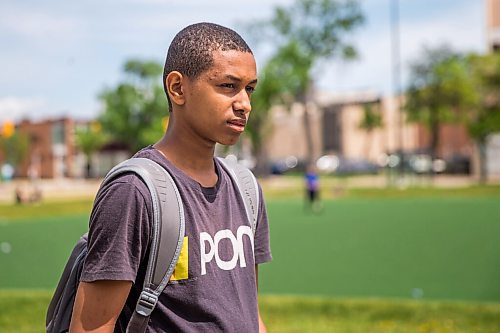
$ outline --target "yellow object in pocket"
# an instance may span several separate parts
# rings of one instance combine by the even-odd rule
[[[188,241],[188,236],[184,237],[182,248],[180,253],[179,258],[173,273],[170,279],[170,281],[175,281],[187,279],[189,278],[188,270],[189,266],[189,257],[188,248],[189,250]]]

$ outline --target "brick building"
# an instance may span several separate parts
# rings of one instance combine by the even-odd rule
[[[29,149],[26,157],[16,171],[16,175],[20,177],[41,178],[57,178],[70,177],[74,176],[76,151],[74,139],[74,131],[75,123],[72,119],[66,118],[61,118],[34,122],[27,120],[21,121],[17,126],[16,130],[21,133],[27,136],[29,140]]]
[[[401,137],[397,113],[397,100],[391,97],[383,97],[370,93],[357,93],[341,95],[319,93],[315,98],[316,102],[308,107],[313,145],[313,154],[314,159],[326,154],[334,154],[347,159],[358,160],[366,160],[376,163],[386,154],[401,149],[406,152],[421,152],[425,153],[429,145],[430,139],[428,130],[420,125],[403,121]],[[267,141],[268,154],[271,160],[280,160],[292,155],[301,160],[307,157],[307,149],[304,138],[305,132],[303,122],[305,108],[301,105],[296,104],[289,111],[282,108],[275,108],[272,113],[271,120],[273,130]],[[440,158],[447,159],[458,157],[470,158],[473,152],[473,145],[463,125],[446,124],[440,127],[440,144],[438,148],[438,154]],[[382,120],[382,126],[369,132],[360,127],[363,118],[366,105],[371,105],[374,111],[379,113]]]

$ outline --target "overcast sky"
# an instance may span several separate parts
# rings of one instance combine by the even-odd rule
[[[57,117],[66,115],[84,119],[92,118],[100,112],[97,96],[104,87],[112,87],[123,78],[122,67],[126,60],[132,58],[150,59],[162,62],[169,44],[174,35],[187,24],[203,21],[218,23],[236,29],[244,38],[248,37],[242,25],[256,19],[269,18],[275,6],[291,4],[292,0],[255,0],[251,2],[191,0],[89,0],[80,1],[32,0],[15,1],[0,0],[0,122],[8,119]],[[423,45],[436,46],[445,43],[457,50],[482,52],[486,49],[485,12],[485,0],[400,0],[400,44],[404,83],[407,78],[407,64],[418,57]],[[352,41],[359,52],[359,58],[353,62],[332,61],[322,67],[316,76],[319,89],[338,93],[368,90],[385,95],[391,94],[393,85],[392,80],[390,6],[392,0],[361,0],[366,20],[365,24],[352,35]],[[250,46],[254,48],[258,66],[264,63],[268,48],[258,47],[249,40]]]

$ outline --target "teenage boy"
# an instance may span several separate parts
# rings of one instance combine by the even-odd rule
[[[246,124],[251,110],[250,99],[257,83],[256,63],[251,50],[237,33],[227,28],[211,23],[199,23],[187,27],[178,33],[170,45],[165,64],[163,82],[171,113],[166,133],[158,142],[139,151],[135,156],[149,158],[160,164],[173,176],[184,203],[186,226],[183,250],[173,275],[150,318],[147,332],[266,332],[259,314],[257,300],[258,265],[271,260],[268,222],[263,199],[258,209],[258,220],[255,234],[250,232],[244,204],[236,186],[214,155],[215,144],[231,145],[236,143]],[[88,251],[75,301],[70,332],[124,332],[142,287],[149,252],[152,204],[147,186],[132,173],[117,178],[96,197],[90,220]]]

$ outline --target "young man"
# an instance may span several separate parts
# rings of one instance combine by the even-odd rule
[[[236,143],[246,124],[251,110],[250,98],[257,82],[256,65],[251,49],[237,33],[225,27],[208,23],[201,23],[187,27],[177,34],[169,47],[164,70],[164,85],[171,113],[167,131],[160,141],[138,152],[135,156],[150,158],[171,172],[185,204],[186,227],[183,250],[173,275],[150,318],[147,332],[266,332],[260,317],[257,302],[257,265],[271,260],[267,215],[262,199],[258,211],[259,215],[255,235],[242,232],[249,228],[244,205],[236,186],[214,156],[215,143],[230,145]],[[70,332],[124,332],[141,290],[149,251],[152,207],[147,188],[135,175],[124,175],[105,188],[96,198],[90,220],[88,252],[75,302]]]

